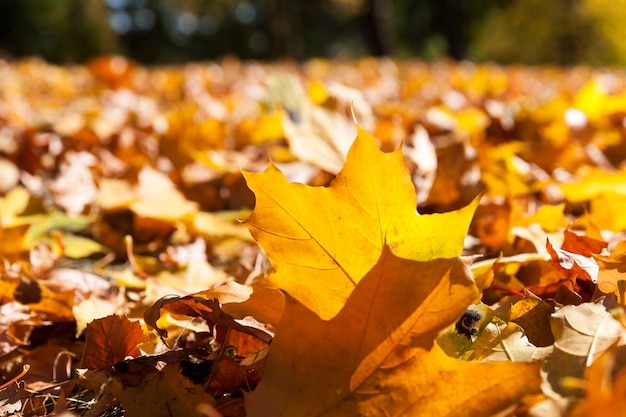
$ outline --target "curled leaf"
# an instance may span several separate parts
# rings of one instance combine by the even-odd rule
[[[155,329],[161,337],[166,338],[168,333],[167,331],[158,327],[157,322],[161,316],[162,309],[172,314],[176,314],[191,317],[200,317],[211,324],[219,324],[238,331],[257,337],[266,343],[270,343],[272,338],[269,334],[260,329],[240,324],[230,315],[222,311],[220,304],[218,299],[209,299],[193,295],[182,297],[173,295],[163,297],[157,301],[144,312],[144,317],[146,324]]]
[[[579,277],[596,283],[598,278],[599,268],[594,258],[588,257],[561,249],[553,247],[551,243],[547,239],[546,246],[548,251],[552,259],[553,265],[556,269],[562,272],[567,276],[575,275]]]

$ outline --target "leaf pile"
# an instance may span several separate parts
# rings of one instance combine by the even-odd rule
[[[219,62],[148,68],[116,56],[100,58],[84,66],[57,67],[35,59],[0,63],[0,301],[0,415],[255,416],[553,416],[620,415],[624,407],[626,323],[626,185],[625,160],[626,78],[622,73],[581,68],[531,68],[444,62],[432,64],[368,59],[356,62],[246,63],[229,58]]]

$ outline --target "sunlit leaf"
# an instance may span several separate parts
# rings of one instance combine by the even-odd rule
[[[390,415],[400,415],[408,410],[414,415],[488,415],[521,395],[538,391],[538,365],[516,364],[471,364],[449,358],[433,345],[434,338],[441,329],[455,320],[473,298],[475,293],[465,265],[454,259],[419,262],[398,258],[385,249],[378,263],[357,286],[338,315],[328,321],[323,320],[290,296],[273,343],[265,375],[257,389],[245,399],[249,415],[368,415],[366,410],[383,409]],[[482,395],[495,386],[503,396]],[[440,301],[448,300],[450,308],[439,309]],[[462,386],[472,386],[472,391],[460,390]],[[485,377],[475,380],[476,371]]]
[[[626,343],[626,330],[600,303],[584,303],[577,306],[572,305],[564,306],[552,315],[551,325],[555,340],[554,351],[546,361],[542,370],[545,376],[546,389],[563,395],[580,394],[580,386],[571,386],[566,384],[567,378],[583,380],[586,370],[599,356],[613,345],[618,344],[622,345]]]
[[[328,187],[309,187],[302,184],[289,184],[282,173],[272,164],[262,173],[245,173],[246,182],[256,195],[256,208],[246,222],[252,234],[265,250],[276,271],[272,278],[277,286],[285,290],[326,319],[335,315],[358,282],[376,262],[385,244],[398,256],[421,261],[438,258],[449,258],[459,256],[462,250],[464,236],[478,201],[461,210],[444,214],[420,215],[415,210],[415,190],[404,164],[400,150],[390,153],[381,152],[370,135],[361,130],[348,155],[343,169]],[[442,236],[442,227],[449,232]]]

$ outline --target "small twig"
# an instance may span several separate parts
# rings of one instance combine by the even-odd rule
[[[15,382],[16,382],[21,378],[29,371],[31,365],[25,364],[21,373],[11,379],[5,383],[1,385],[0,384],[0,389],[3,389]]]
[[[512,361],[514,361],[514,358],[512,354],[509,350],[506,345],[505,340],[503,336],[499,326],[496,325],[496,328],[498,332],[498,338],[500,339],[500,343],[502,346],[508,358]]]
[[[229,326],[226,331],[226,335],[225,335],[223,344],[220,346],[220,350],[218,354],[218,358],[221,358],[224,353],[225,349],[226,349],[228,340],[230,336],[231,330],[231,329]]]
[[[519,291],[507,288],[496,286],[491,286],[491,289],[497,291],[499,291],[507,293],[511,295],[515,295],[519,296],[524,297],[524,293]]]
[[[171,350],[175,350],[177,347],[180,339],[189,326],[192,324],[195,319],[195,317],[192,317],[183,328],[176,338],[173,344],[173,346],[169,349]],[[164,342],[166,345],[167,347],[167,343]]]
[[[156,277],[142,270],[139,266],[134,256],[133,249],[133,241],[132,236],[126,235],[124,239],[126,248],[126,251],[129,262],[135,273],[145,279],[154,280],[158,279]]]

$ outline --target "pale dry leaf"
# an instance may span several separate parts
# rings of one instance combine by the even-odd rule
[[[63,162],[60,167],[60,174],[53,182],[50,187],[55,199],[56,204],[65,209],[68,214],[80,214],[88,204],[92,203],[96,197],[97,191],[93,174],[91,169],[96,163],[95,157],[91,153],[85,152],[68,152]]]
[[[552,315],[551,324],[555,340],[553,352],[542,366],[542,374],[544,381],[542,385],[543,392],[554,398],[559,398],[559,396],[578,395],[582,393],[581,385],[573,386],[565,382],[569,380],[584,381],[586,371],[599,356],[613,345],[626,345],[626,329],[599,303],[583,303],[576,306],[572,305],[564,306]]]

